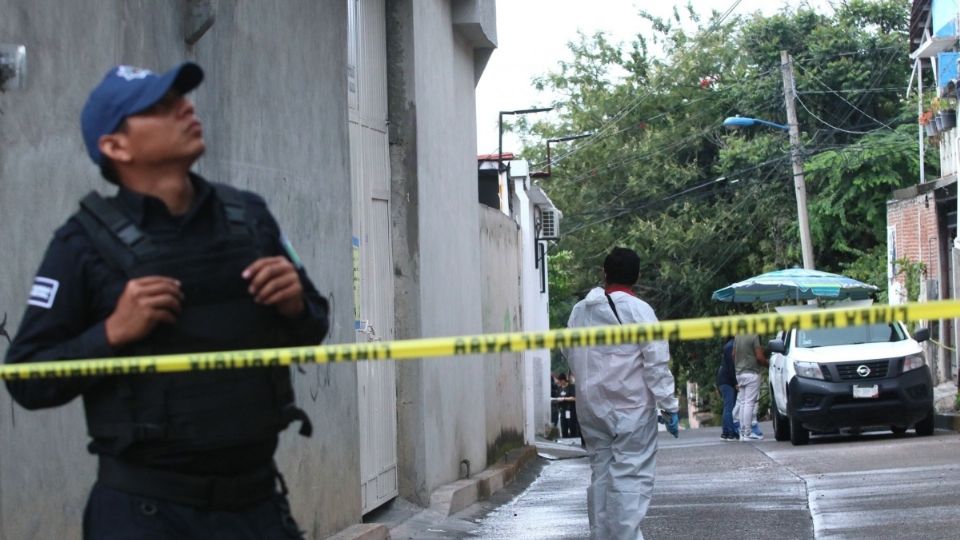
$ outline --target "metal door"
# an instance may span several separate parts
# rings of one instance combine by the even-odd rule
[[[387,120],[385,13],[384,0],[347,0],[349,25],[348,38],[348,92],[354,234],[355,294],[357,340],[362,341],[389,340],[394,336],[392,253],[390,226],[390,179]],[[358,362],[358,404],[360,439],[362,511],[366,513],[397,496],[396,369],[393,361]]]

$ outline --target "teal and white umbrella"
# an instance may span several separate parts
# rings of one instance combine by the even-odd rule
[[[742,303],[763,302],[767,303],[787,301],[820,300],[868,300],[879,288],[842,275],[807,269],[794,268],[765,273],[714,291],[712,299],[717,301]]]

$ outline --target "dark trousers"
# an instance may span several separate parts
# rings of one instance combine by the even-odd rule
[[[129,494],[96,483],[93,488],[87,503],[83,521],[84,540],[157,540],[180,539],[239,540],[287,540],[304,538],[291,515],[286,496],[277,492],[273,498],[252,505],[240,511],[210,511],[170,502]]]
[[[732,413],[736,403],[737,395],[737,391],[733,386],[722,384],[719,388],[723,398],[722,427],[722,433],[726,435],[735,435],[737,431],[734,426],[734,421]]]
[[[565,404],[560,407],[561,436],[565,438],[580,437],[580,432],[575,405],[569,404]]]

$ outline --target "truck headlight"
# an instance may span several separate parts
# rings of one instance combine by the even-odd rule
[[[905,372],[925,366],[925,360],[922,354],[917,354],[915,355],[909,355],[904,358],[903,367],[903,372]]]
[[[824,380],[824,376],[819,364],[814,362],[797,361],[795,363],[796,375],[800,377]]]

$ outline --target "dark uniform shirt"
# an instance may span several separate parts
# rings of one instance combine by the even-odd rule
[[[128,279],[124,275],[107,264],[95,248],[76,218],[72,218],[56,231],[39,268],[20,327],[6,354],[6,363],[108,357],[121,354],[106,342],[105,320],[113,311]],[[193,206],[185,215],[171,216],[162,200],[121,188],[115,199],[121,208],[146,234],[166,237],[209,238],[218,232],[218,206],[214,189],[199,176],[190,175],[196,192]],[[66,403],[106,379],[92,377],[79,378],[7,381],[8,388],[15,400],[27,409],[55,407]],[[177,469],[220,474],[242,471],[270,462],[277,443],[277,436],[249,447],[207,455],[199,455],[186,464],[179,457]],[[297,320],[290,322],[301,345],[318,344],[326,331],[327,305],[302,268],[297,268],[304,293],[305,311]],[[262,198],[250,192],[243,192],[252,218],[264,229],[262,237],[275,239],[270,245],[264,246],[265,256],[283,255],[291,258],[284,248],[279,227]],[[95,439],[90,446],[91,453],[103,453]]]

